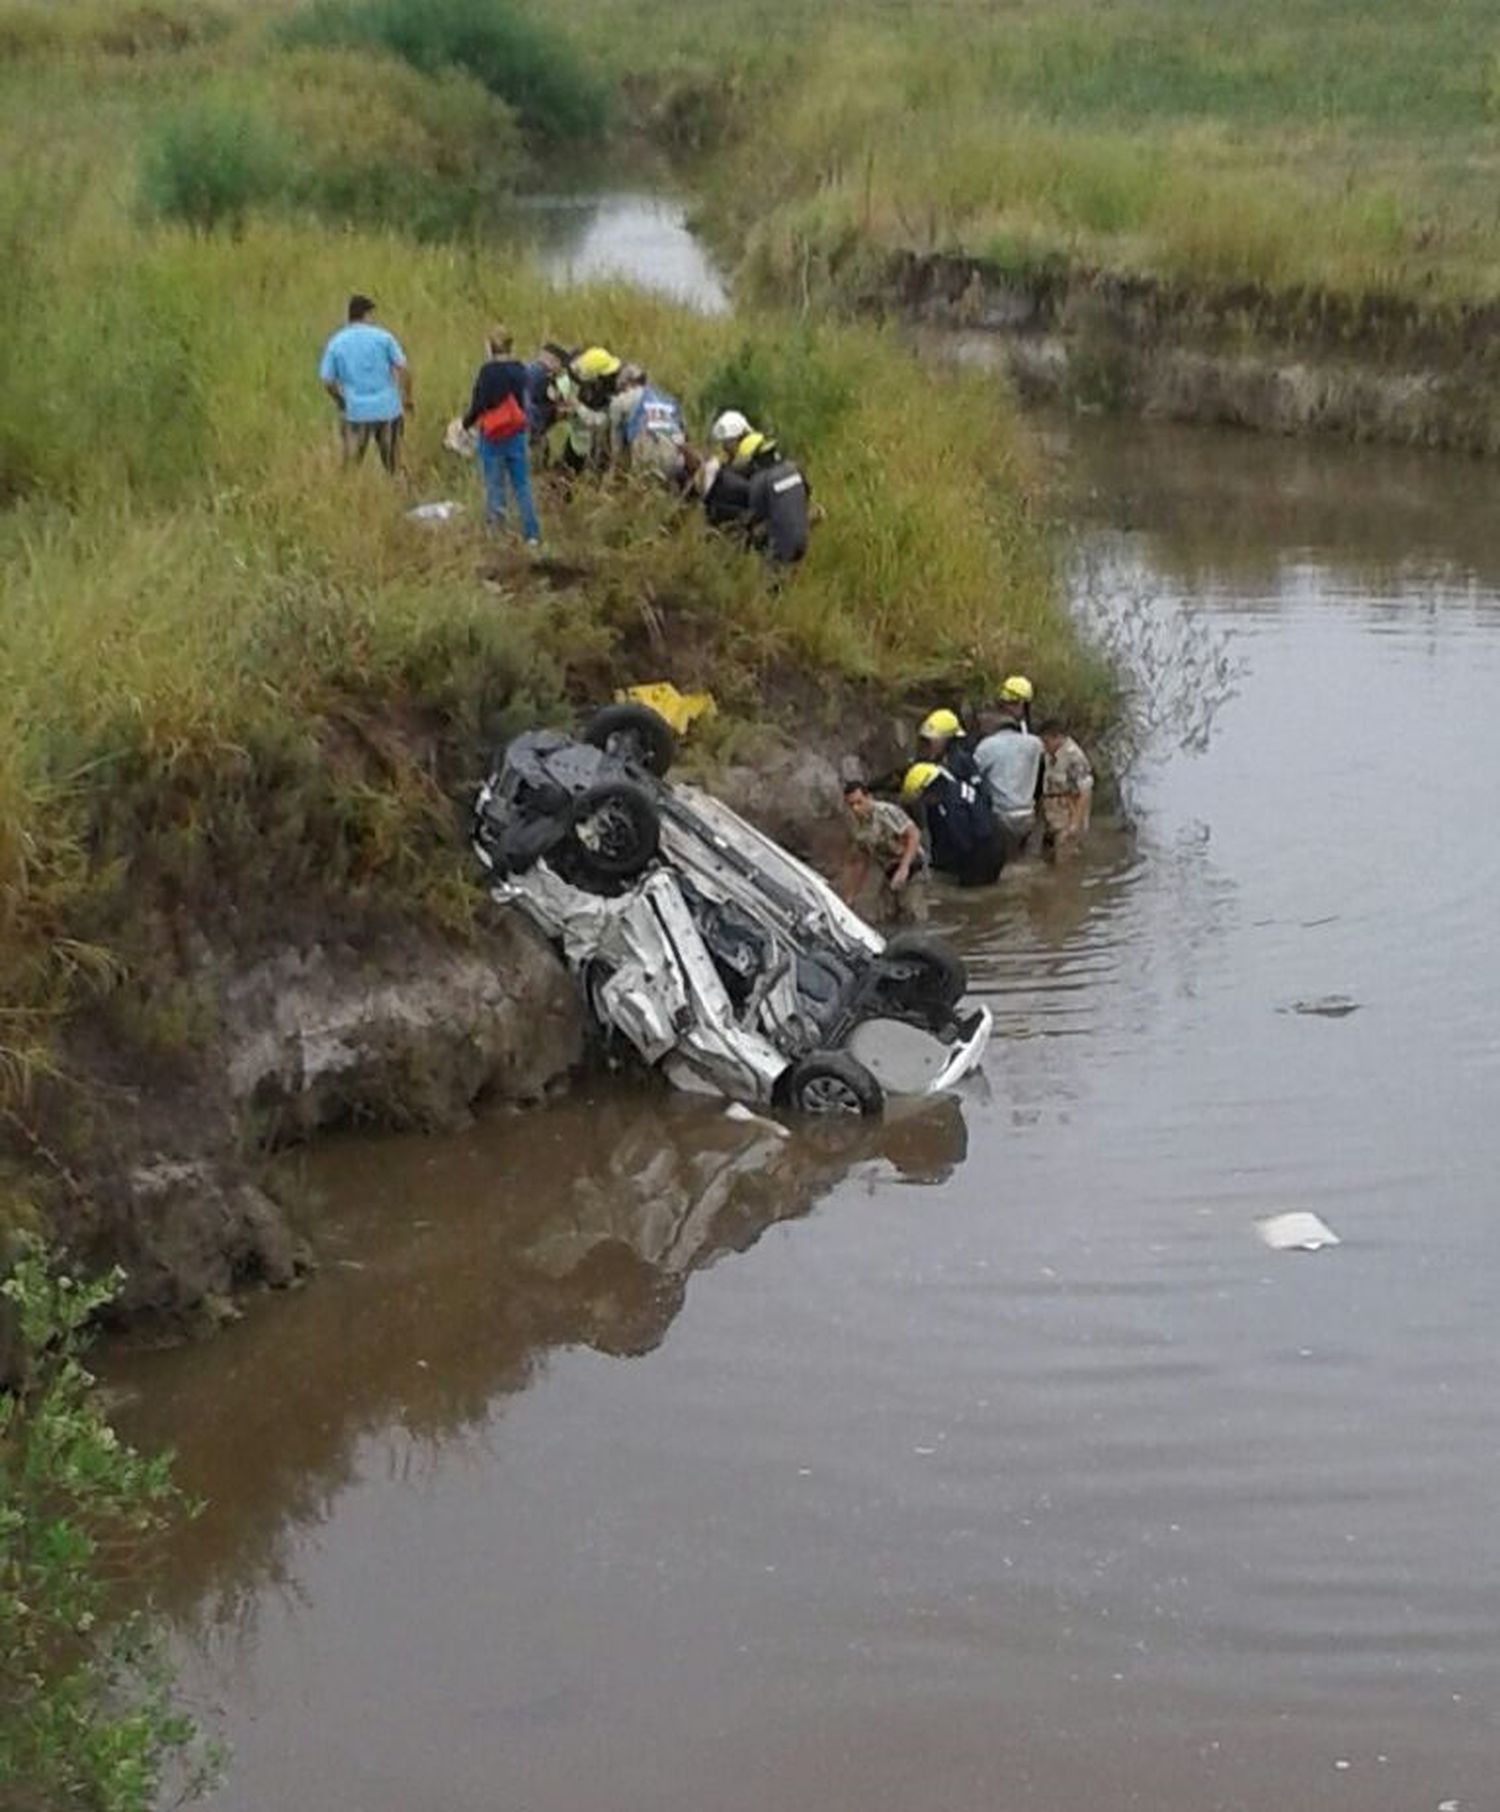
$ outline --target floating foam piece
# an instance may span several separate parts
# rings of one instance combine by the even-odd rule
[[[1255,1223],[1257,1232],[1263,1243],[1273,1251],[1313,1251],[1341,1244],[1339,1236],[1316,1214],[1308,1211],[1293,1211],[1260,1219]]]

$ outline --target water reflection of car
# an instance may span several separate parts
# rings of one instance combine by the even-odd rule
[[[183,1353],[157,1350],[112,1354],[111,1383],[127,1405],[130,1438],[148,1448],[178,1447],[178,1481],[211,1509],[181,1531],[165,1591],[180,1606],[210,1593],[209,1617],[235,1628],[261,1578],[288,1584],[297,1530],[321,1523],[351,1477],[435,1451],[438,1444],[491,1424],[542,1373],[552,1352],[581,1345],[617,1358],[647,1354],[665,1339],[696,1275],[753,1247],[770,1229],[804,1217],[855,1172],[887,1185],[943,1182],[966,1158],[964,1105],[954,1096],[894,1103],[884,1118],[815,1120],[798,1133],[745,1109],[617,1082],[577,1093],[529,1118],[525,1137],[509,1115],[487,1116],[461,1138],[400,1137],[334,1142],[291,1160],[298,1187],[319,1198],[327,1265],[316,1289],[267,1300],[226,1338]]]
[[[820,1114],[877,1114],[889,1094],[928,1094],[948,1089],[977,1066],[992,1028],[987,1008],[962,1004],[968,981],[963,963],[941,940],[913,933],[885,941],[850,910],[820,876],[700,788],[666,784],[676,742],[665,721],[645,707],[623,703],[598,712],[578,739],[553,731],[531,731],[512,740],[476,798],[472,841],[498,901],[516,905],[564,952],[596,1019],[680,1087]]]
[[[610,1103],[607,1155],[577,1177],[564,1212],[555,1213],[516,1249],[516,1275],[530,1278],[535,1289],[546,1279],[571,1303],[575,1338],[600,1351],[624,1356],[653,1350],[680,1309],[691,1274],[751,1247],[771,1225],[802,1214],[860,1165],[883,1168],[899,1181],[932,1185],[946,1180],[967,1155],[967,1130],[960,1101],[950,1096],[899,1102],[878,1122],[839,1118],[796,1138],[778,1122],[736,1106],[717,1114],[701,1103],[647,1111]]]

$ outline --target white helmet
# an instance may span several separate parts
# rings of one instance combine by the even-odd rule
[[[741,411],[731,409],[720,414],[711,427],[710,438],[716,444],[734,444],[751,432],[751,424]]]

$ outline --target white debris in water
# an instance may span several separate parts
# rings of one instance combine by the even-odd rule
[[[455,500],[441,500],[415,505],[406,512],[408,519],[426,523],[440,523],[449,521],[462,513],[464,506]]]
[[[1268,1248],[1279,1251],[1313,1251],[1341,1244],[1339,1236],[1316,1214],[1308,1211],[1294,1211],[1259,1219],[1255,1224],[1258,1235]]]
[[[755,1113],[741,1102],[731,1102],[724,1110],[726,1117],[739,1123],[754,1125],[767,1129],[784,1139],[792,1137],[790,1129],[773,1120]]]

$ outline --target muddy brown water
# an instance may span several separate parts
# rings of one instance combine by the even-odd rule
[[[175,1548],[168,1597],[188,1691],[233,1749],[223,1812],[579,1812],[978,1812],[1147,1807],[1156,1812],[1471,1812],[1500,1805],[1500,1334],[1500,974],[1493,933],[1500,868],[1490,797],[1500,685],[1500,480],[1486,467],[1133,427],[1067,433],[1080,506],[1111,582],[1144,590],[1163,623],[1189,610],[1231,632],[1244,675],[1204,754],[1156,750],[1138,777],[1139,834],[1103,834],[1073,868],[1009,872],[997,890],[942,905],[1000,1028],[983,1076],[961,1098],[877,1128],[799,1130],[790,1140],[626,1082],[453,1138],[334,1142],[304,1161],[325,1269],[305,1293],[261,1302],[214,1344],[128,1360],[129,1431],[179,1448],[183,1481],[210,1504]],[[1257,1217],[1311,1208],[1344,1240],[1317,1255],[1265,1250]]]

